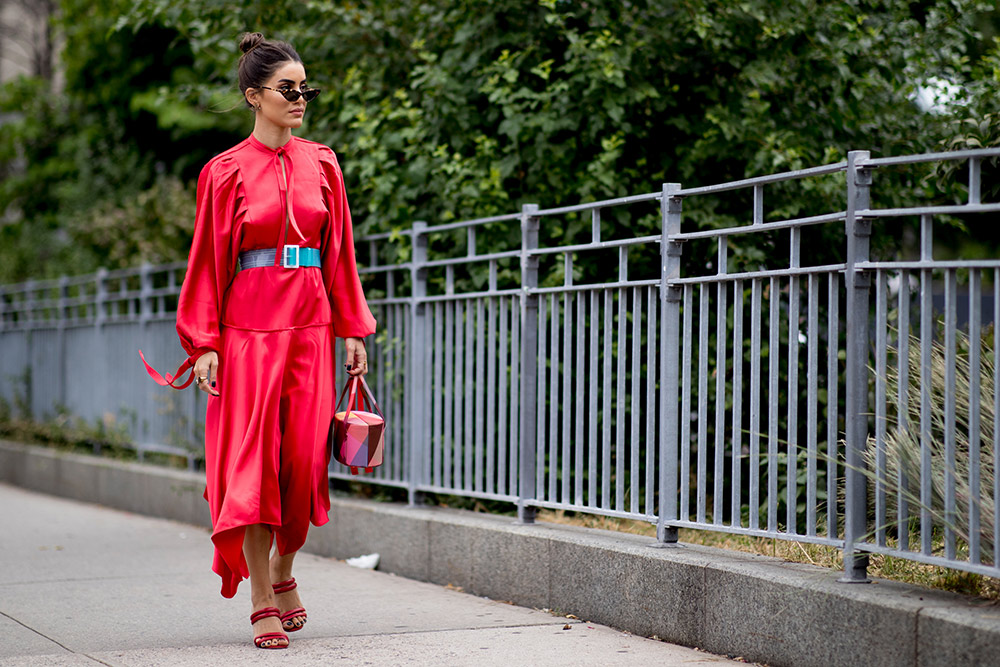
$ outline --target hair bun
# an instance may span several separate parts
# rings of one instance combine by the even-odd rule
[[[263,34],[258,32],[244,34],[241,39],[239,46],[244,55],[265,41]]]

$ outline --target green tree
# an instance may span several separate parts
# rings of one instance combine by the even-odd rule
[[[239,33],[254,29],[295,44],[323,95],[312,105],[302,135],[329,144],[342,156],[355,217],[363,232],[403,229],[419,218],[433,222],[514,211],[525,201],[551,205],[656,190],[664,180],[695,186],[835,161],[858,147],[886,156],[970,144],[973,131],[955,119],[995,117],[998,45],[980,35],[996,26],[996,8],[983,0],[927,0],[905,3],[888,0],[745,0],[643,0],[628,3],[533,0],[406,2],[380,0],[259,3],[255,0],[105,0],[96,4],[63,0],[61,21],[66,30],[68,99],[63,108],[47,110],[63,120],[61,139],[32,137],[34,157],[62,176],[64,191],[41,202],[47,227],[66,231],[65,221],[96,200],[119,207],[163,177],[190,182],[205,159],[249,132],[251,119],[242,109],[234,77]],[[769,189],[768,212],[771,219],[843,208],[843,183],[832,178],[795,190]],[[748,201],[733,196],[686,207],[686,226],[729,225],[746,217]],[[948,114],[927,113],[912,100],[918,87],[932,79],[949,80],[965,92]],[[880,203],[900,203],[928,195],[929,189],[919,178],[880,174]],[[605,237],[656,229],[657,215],[624,215],[605,222]],[[588,234],[589,221],[570,217],[542,229],[547,241]],[[750,245],[731,248],[734,264],[763,262],[776,248]],[[498,224],[479,237],[484,248],[516,243],[517,230]],[[713,252],[692,246],[684,261],[708,262]],[[26,138],[0,156],[0,163],[25,153]],[[90,255],[103,259],[108,250],[89,238]],[[37,215],[21,205],[25,223]],[[581,260],[581,273],[597,267]],[[987,126],[983,141],[996,139]]]
[[[181,85],[193,77],[191,52],[173,30],[159,25],[145,25],[130,33],[111,32],[117,18],[131,4],[120,0],[87,1],[63,0],[52,22],[63,37],[64,89],[56,92],[51,77],[25,77],[9,82],[0,92],[0,109],[8,118],[0,137],[0,209],[0,282],[15,282],[31,277],[88,272],[101,265],[111,268],[183,258],[189,243],[194,192],[188,184],[205,159],[247,130],[234,131],[236,118],[211,113],[211,125],[198,124],[190,113],[168,125],[142,104],[152,90]]]

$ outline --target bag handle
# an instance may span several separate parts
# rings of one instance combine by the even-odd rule
[[[350,377],[345,383],[335,408],[335,412],[339,411],[344,399],[345,395],[347,395],[349,389],[352,389],[348,403],[348,413],[351,409],[351,405],[355,402],[356,388],[355,377]]]
[[[374,407],[374,408],[378,415],[384,419],[384,416],[379,408],[374,396],[366,382],[363,375],[355,376],[360,381],[363,391],[363,393],[368,402],[370,407]]]
[[[363,376],[359,375],[357,376],[351,376],[345,384],[338,400],[335,412],[339,411],[341,405],[345,396],[350,388],[347,409],[345,419],[349,416],[352,410],[360,410],[363,406],[362,401],[362,397],[366,400],[369,408],[373,407],[375,411],[384,421],[384,417],[372,393]],[[360,383],[362,390],[361,395],[358,395],[358,384]]]

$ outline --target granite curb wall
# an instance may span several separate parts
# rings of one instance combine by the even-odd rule
[[[549,609],[639,634],[776,666],[959,666],[996,664],[1000,653],[1000,607],[951,594],[883,580],[868,584],[840,584],[837,571],[694,545],[654,549],[649,538],[552,524],[518,525],[510,518],[437,508],[419,508],[334,497],[329,524],[311,531],[305,550],[328,557],[345,558],[375,552],[381,554],[380,570],[414,579],[458,587],[467,592],[524,606]],[[0,441],[0,481],[41,492],[203,526],[210,525],[202,475],[152,466],[64,453],[51,449]]]

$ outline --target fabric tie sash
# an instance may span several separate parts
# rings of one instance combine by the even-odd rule
[[[195,377],[193,368],[195,361],[193,356],[184,361],[173,375],[167,373],[164,377],[149,365],[140,349],[139,354],[148,373],[152,379],[162,386],[169,386],[179,390],[185,389],[194,381]],[[191,370],[186,381],[180,385],[175,384],[185,372]]]

